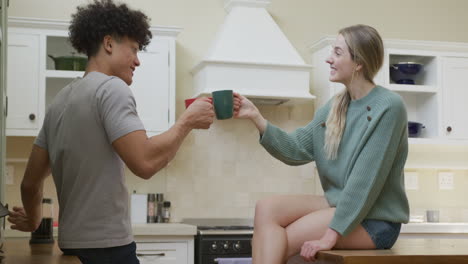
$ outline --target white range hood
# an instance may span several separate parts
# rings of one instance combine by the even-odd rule
[[[309,93],[309,82],[311,66],[306,64],[272,18],[265,8],[271,0],[225,0],[225,8],[228,13],[207,54],[203,60],[193,68],[195,96],[209,95],[212,91],[230,89],[252,99],[255,103],[270,104],[292,104],[308,102],[316,97]]]

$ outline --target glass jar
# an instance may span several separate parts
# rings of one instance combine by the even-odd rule
[[[156,221],[157,223],[161,223],[163,222],[163,218],[162,214],[163,208],[164,197],[163,193],[157,193],[156,196],[156,205],[155,205],[157,209],[156,210]]]
[[[170,219],[170,208],[171,204],[170,201],[165,201],[163,204],[163,210],[162,215],[164,224],[165,223],[169,223]]]
[[[147,223],[154,223],[155,221],[155,204],[156,196],[154,193],[150,193],[149,195],[148,193],[147,204]]]
[[[42,201],[42,217],[48,219],[53,219],[54,215],[53,216],[54,210],[52,200],[53,199],[48,198],[44,198]]]

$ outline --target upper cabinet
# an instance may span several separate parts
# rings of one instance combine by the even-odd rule
[[[468,141],[468,120],[465,113],[468,113],[468,105],[464,102],[468,96],[468,91],[466,87],[468,83],[468,43],[455,43],[420,41],[392,40],[384,40],[385,49],[383,66],[374,79],[375,83],[383,86],[401,95],[406,105],[409,121],[422,123],[424,127],[419,137],[410,139],[410,143],[450,143],[454,139]],[[317,96],[317,107],[321,107],[335,94],[345,87],[341,84],[332,83],[328,80],[330,69],[325,60],[329,56],[334,37],[326,37],[310,47],[313,69],[312,88]],[[411,65],[407,70],[403,70],[406,65]],[[416,69],[418,65],[422,65],[419,71]]]
[[[8,98],[6,126],[8,136],[10,132],[15,131],[17,135],[27,135],[29,131],[37,131],[40,126],[40,119],[42,115],[39,102],[41,98],[39,86],[40,66],[40,35],[23,33],[10,29],[8,39],[8,53],[7,76],[7,94]]]
[[[468,139],[468,106],[467,102],[468,98],[468,54],[464,57],[444,57],[442,60],[443,77],[442,86],[447,88],[443,90],[444,105],[443,110],[443,114],[442,133],[447,137],[453,139]]]
[[[415,49],[391,48],[390,44],[386,41],[385,46],[385,62],[381,70],[384,77],[383,82],[377,83],[398,93],[402,96],[406,106],[408,115],[408,121],[422,123],[424,127],[419,138],[428,139],[435,139],[440,137],[440,126],[441,88],[440,81],[441,77],[440,68],[440,58],[430,51]],[[417,69],[414,74],[408,74],[400,67],[408,64],[417,65],[422,65],[419,71]],[[411,137],[411,141],[418,141],[413,138]]]
[[[68,23],[64,21],[52,21],[39,19],[9,18],[8,65],[8,76],[7,93],[8,99],[7,136],[37,136],[40,129],[48,106],[58,92],[75,78],[83,76],[87,58],[81,54],[77,54],[68,41]],[[140,66],[136,69],[132,84],[130,87],[135,97],[138,113],[147,131],[149,137],[166,131],[175,121],[175,46],[176,37],[182,29],[174,27],[151,27],[153,38],[147,48],[139,53]]]
[[[166,89],[171,86],[171,76],[174,76],[174,71],[171,72],[170,65],[174,65],[174,61],[170,61],[171,58],[170,45],[167,41],[162,41],[158,39],[151,42],[148,46],[145,51],[140,52],[138,56],[141,64],[141,66],[136,69],[131,88],[137,103],[137,110],[142,121],[145,125],[146,130],[150,133],[154,134],[159,132],[166,131],[173,122],[169,121],[175,117],[170,115],[174,115],[174,93],[175,89]]]

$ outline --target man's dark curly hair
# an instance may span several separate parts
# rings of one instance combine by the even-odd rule
[[[69,29],[69,39],[72,45],[78,52],[86,54],[88,57],[96,55],[103,39],[107,34],[118,39],[126,37],[138,42],[140,50],[144,49],[149,43],[152,37],[149,27],[149,19],[143,12],[136,10],[132,10],[125,4],[116,4],[111,0],[94,0],[94,2],[87,5],[77,7],[77,12],[72,15],[72,20]]]

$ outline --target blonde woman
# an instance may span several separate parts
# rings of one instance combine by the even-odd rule
[[[253,264],[266,264],[285,263],[288,258],[299,253],[306,260],[315,260],[316,253],[321,250],[338,249],[378,249],[391,248],[399,235],[401,224],[408,222],[409,212],[408,202],[404,189],[404,178],[403,173],[408,151],[407,132],[407,114],[400,96],[374,83],[373,78],[383,64],[383,42],[377,31],[372,27],[364,25],[356,25],[340,30],[330,55],[326,62],[330,65],[330,81],[342,83],[347,87],[343,92],[335,96],[323,107],[318,109],[313,120],[306,126],[291,133],[287,133],[276,127],[263,118],[256,107],[247,99],[239,94],[235,95],[235,117],[250,119],[257,127],[261,135],[260,143],[273,156],[289,165],[301,165],[315,160],[325,196],[303,195],[276,196],[259,201],[256,206],[254,225],[253,252]]]

